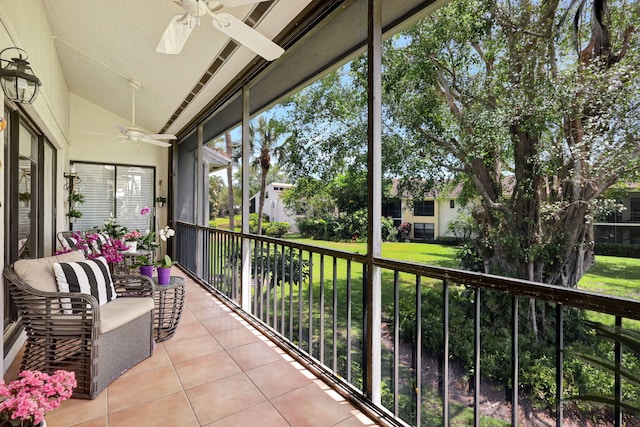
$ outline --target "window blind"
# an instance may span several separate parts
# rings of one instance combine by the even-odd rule
[[[103,225],[105,220],[113,217],[117,219],[118,223],[130,229],[138,229],[143,231],[154,228],[151,215],[141,215],[140,212],[143,207],[150,207],[153,211],[155,191],[155,171],[153,167],[106,164],[80,163],[73,163],[80,178],[80,182],[77,186],[77,192],[83,194],[85,202],[75,208],[84,214],[74,225],[74,230],[89,230]]]

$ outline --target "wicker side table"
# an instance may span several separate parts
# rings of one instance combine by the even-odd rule
[[[181,316],[183,309],[185,294],[185,278],[177,276],[171,276],[169,285],[159,285],[157,276],[152,278],[156,286],[156,291],[154,297],[155,301],[154,320],[154,330],[156,342],[161,342],[171,338],[174,334]]]

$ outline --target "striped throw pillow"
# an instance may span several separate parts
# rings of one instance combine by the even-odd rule
[[[95,259],[80,262],[60,263],[54,263],[53,266],[59,292],[79,292],[93,295],[101,306],[116,298],[116,294],[107,263],[104,257],[99,257]],[[74,301],[71,299],[63,303],[63,311],[68,314],[76,313],[82,310],[78,305],[78,301]]]

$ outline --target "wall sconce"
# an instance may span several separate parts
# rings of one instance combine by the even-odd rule
[[[41,84],[40,80],[36,77],[27,60],[28,56],[23,49],[15,47],[9,47],[0,51],[0,85],[8,98],[15,102],[26,104],[31,104],[36,98]],[[4,58],[3,54],[10,50],[14,50],[18,52],[18,57],[11,58],[11,60]],[[25,57],[23,59],[23,52]],[[8,52],[5,56],[9,55]]]

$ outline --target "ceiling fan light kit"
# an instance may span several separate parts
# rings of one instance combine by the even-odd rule
[[[171,144],[164,141],[169,140],[175,140],[177,136],[170,134],[147,134],[140,128],[136,127],[135,120],[135,91],[141,88],[141,84],[137,81],[133,79],[129,79],[128,83],[132,90],[132,117],[131,126],[125,128],[124,126],[115,125],[122,135],[118,137],[127,139],[127,141],[139,143],[142,142],[163,147],[170,147]]]
[[[214,28],[266,59],[272,61],[278,58],[284,53],[284,49],[266,37],[231,14],[216,12],[224,7],[233,7],[258,3],[264,0],[179,0],[175,2],[185,10],[184,14],[174,16],[170,21],[163,35],[156,48],[157,52],[167,54],[179,54],[184,46],[192,31],[195,24],[199,25],[200,18],[206,14],[211,16]]]

